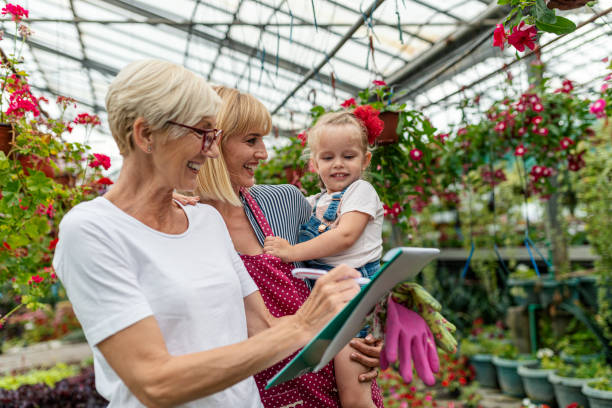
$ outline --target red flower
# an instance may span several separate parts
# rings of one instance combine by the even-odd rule
[[[466,378],[462,377],[459,378],[459,383],[462,385],[466,385],[467,383],[467,382]]]
[[[385,81],[381,80],[374,80],[373,83],[375,86],[385,86],[387,85]]]
[[[103,177],[99,179],[94,183],[96,183],[102,185],[111,185],[115,183],[107,177]]]
[[[520,145],[516,147],[515,152],[515,156],[522,156],[526,153],[526,149],[523,144],[520,144]]]
[[[368,144],[374,144],[376,139],[382,132],[384,128],[384,123],[378,116],[380,112],[372,107],[371,105],[362,105],[354,108],[353,114],[360,119],[363,123],[367,130],[368,136]]]
[[[307,136],[305,130],[297,135],[297,139],[300,140],[301,146],[302,147],[304,147],[306,144],[307,140]]]
[[[37,284],[43,282],[44,279],[45,278],[38,275],[32,275],[28,281],[29,286],[30,285],[34,283],[35,284]]]
[[[411,150],[409,154],[412,159],[416,161],[420,161],[422,159],[423,155],[422,151],[416,148],[415,148]]]
[[[565,137],[561,139],[560,144],[561,148],[564,150],[568,148],[575,143],[569,137]]]
[[[59,240],[59,238],[54,238],[49,244],[48,249],[51,251],[53,251],[56,247]]]
[[[443,134],[435,135],[434,138],[438,139],[443,145],[447,139],[449,138],[449,134],[448,133],[444,133]]]
[[[554,91],[556,93],[560,93],[558,92],[569,94],[574,89],[573,84],[571,80],[565,79],[562,84],[562,88],[560,88]]]
[[[89,163],[89,167],[93,168],[101,166],[106,170],[108,170],[111,164],[110,159],[107,155],[95,153],[92,155],[96,158]]]
[[[524,112],[526,109],[526,107],[524,103],[518,103],[516,106],[516,110],[520,112]]]
[[[539,112],[543,111],[544,108],[542,104],[538,102],[536,103],[534,103],[532,108],[535,112]]]
[[[12,249],[10,245],[5,241],[4,240],[2,246],[3,244],[3,246],[6,250],[10,250]]]
[[[97,115],[91,115],[86,113],[82,113],[77,115],[77,118],[75,118],[74,123],[79,124],[88,125],[90,124],[95,125],[99,125],[102,123]]]
[[[350,98],[346,100],[340,105],[345,108],[349,108],[349,107],[357,105],[357,104],[354,98]]]
[[[497,24],[493,34],[493,46],[496,47],[496,46],[503,50],[504,48],[505,43],[508,39],[507,34],[504,28],[503,24]]]
[[[518,130],[518,134],[519,136],[523,136],[526,132],[527,131],[525,127],[520,127]]]
[[[14,5],[10,3],[9,3],[3,8],[2,9],[2,15],[11,14],[12,20],[18,22],[24,17],[28,18],[29,16],[29,11],[25,9],[18,5]]]
[[[547,128],[542,128],[538,129],[538,134],[544,136],[548,135],[549,131],[549,129]]]
[[[525,50],[525,46],[534,51],[535,45],[534,39],[535,40],[537,33],[537,28],[532,25],[525,25],[525,21],[521,21],[519,25],[514,27],[512,34],[509,35],[507,40],[509,44],[515,47],[518,51],[522,52]]]
[[[579,404],[576,402],[574,402],[569,404],[565,407],[568,408],[579,408]]]
[[[539,125],[543,120],[542,116],[537,116],[533,118],[532,119],[532,123],[536,125]]]
[[[605,113],[606,102],[604,99],[600,99],[596,101],[589,108],[591,113],[596,115],[598,118],[602,118],[606,116]]]

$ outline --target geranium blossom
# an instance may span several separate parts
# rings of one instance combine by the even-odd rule
[[[561,148],[564,150],[568,148],[575,143],[569,137],[565,137],[561,139],[560,144]]]
[[[49,250],[52,251],[55,249],[59,240],[59,238],[54,238],[56,239],[51,240],[48,247]]]
[[[303,131],[297,135],[297,139],[300,140],[301,146],[304,147],[307,141],[307,135],[305,131]]]
[[[82,114],[78,114],[74,121],[74,123],[79,124],[90,125],[88,124],[96,125],[100,125],[101,123],[100,119],[99,119],[98,115],[92,115],[85,113],[80,113]]]
[[[556,93],[560,93],[558,92],[569,94],[574,89],[573,84],[571,80],[566,79],[566,80],[563,81],[562,86],[562,87],[554,91]]]
[[[106,177],[102,177],[95,182],[96,184],[105,185],[111,185],[115,183],[113,181]]]
[[[107,171],[110,167],[111,163],[109,157],[103,154],[94,153],[93,155],[95,159],[93,160],[89,163],[89,167],[94,168],[101,166]]]
[[[12,20],[17,22],[21,21],[24,17],[27,18],[29,17],[29,11],[20,6],[9,3],[2,9],[2,15],[11,14]]]
[[[493,34],[493,46],[496,47],[496,46],[503,50],[506,42],[507,40],[507,34],[504,28],[503,24],[497,24]]]
[[[520,144],[520,145],[516,147],[515,152],[515,156],[523,156],[526,152],[527,151],[523,144]]]
[[[591,104],[591,105],[589,109],[592,114],[595,114],[598,118],[602,118],[606,116],[605,113],[606,102],[604,99],[600,99]]]
[[[420,161],[422,159],[423,155],[422,151],[416,148],[415,148],[411,150],[409,154],[412,159],[416,161]]]
[[[385,86],[387,85],[385,81],[381,80],[373,80],[373,84],[376,86]]]
[[[356,101],[354,98],[351,98],[347,99],[340,105],[345,108],[349,108],[349,107],[357,105]]]
[[[513,28],[513,32],[508,36],[507,40],[509,44],[515,47],[518,51],[522,52],[525,50],[525,46],[534,51],[535,45],[534,39],[535,41],[537,33],[537,28],[532,25],[526,25],[523,20],[519,25]]]
[[[368,135],[368,144],[374,144],[376,139],[382,132],[384,128],[384,123],[379,117],[379,111],[375,109],[370,105],[362,105],[354,109],[353,114],[361,120],[366,128]]]

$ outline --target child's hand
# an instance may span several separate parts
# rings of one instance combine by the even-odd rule
[[[199,197],[197,196],[188,196],[173,192],[173,196],[172,194],[173,199],[177,201],[183,205],[196,205],[199,201]]]
[[[278,237],[266,237],[263,250],[265,254],[273,255],[278,257],[284,262],[293,262],[290,258],[292,246],[288,241],[282,238]]]

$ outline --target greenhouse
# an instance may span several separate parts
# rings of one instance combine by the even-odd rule
[[[612,0],[176,0],[170,3],[147,0],[14,0],[1,4],[0,214],[0,407],[282,407],[605,408],[612,404]]]

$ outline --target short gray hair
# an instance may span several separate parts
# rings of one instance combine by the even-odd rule
[[[152,132],[168,129],[163,134],[170,138],[178,138],[189,131],[175,125],[171,127],[166,123],[170,120],[194,126],[206,116],[216,116],[221,106],[221,99],[203,78],[183,67],[170,62],[150,59],[133,62],[122,69],[109,86],[105,101],[110,129],[122,155],[127,156],[133,149],[132,134],[134,121],[141,116]]]

